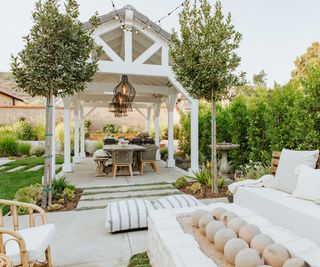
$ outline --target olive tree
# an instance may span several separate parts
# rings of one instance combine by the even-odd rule
[[[227,93],[230,87],[240,84],[244,77],[244,73],[235,73],[242,59],[237,55],[236,50],[239,46],[242,36],[235,28],[231,20],[231,15],[229,12],[226,17],[222,11],[221,1],[217,1],[213,7],[209,4],[208,0],[200,0],[191,5],[189,0],[184,5],[183,9],[179,16],[181,38],[174,32],[170,49],[173,60],[173,69],[179,82],[183,85],[192,97],[206,100],[211,102],[211,110],[212,114],[211,125],[211,143],[212,151],[211,156],[212,180],[212,190],[217,191],[217,163],[216,140],[216,102],[222,99]]]
[[[53,176],[52,169],[52,142],[53,96],[64,97],[75,93],[84,90],[86,83],[91,81],[93,76],[98,68],[97,60],[101,52],[101,48],[97,48],[97,52],[95,57],[90,59],[91,52],[95,49],[95,45],[91,35],[92,32],[98,24],[97,16],[93,16],[90,20],[92,28],[88,29],[84,27],[83,23],[79,21],[79,9],[76,0],[67,0],[64,6],[64,13],[60,8],[59,0],[47,0],[46,2],[38,1],[32,14],[33,25],[28,35],[23,38],[25,45],[21,52],[16,56],[12,56],[11,71],[19,89],[27,93],[32,96],[40,96],[46,98],[46,125],[45,148],[45,166],[43,184],[43,195],[42,206],[45,207],[51,204],[52,198],[52,190],[51,185]]]

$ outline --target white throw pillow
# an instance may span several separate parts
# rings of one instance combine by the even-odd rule
[[[275,188],[289,193],[293,193],[296,187],[297,181],[297,176],[295,172],[296,167],[301,164],[306,165],[314,169],[316,165],[319,155],[319,150],[311,151],[295,151],[291,150],[283,149],[281,153],[277,170],[275,176],[275,182],[273,187]]]
[[[301,165],[297,167],[297,168],[299,175],[298,174],[297,185],[295,190],[293,193],[294,196],[300,198],[308,200],[315,201],[319,199],[320,197],[320,170],[316,170],[309,167],[305,165]]]

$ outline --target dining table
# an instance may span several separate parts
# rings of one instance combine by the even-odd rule
[[[119,144],[112,144],[108,145],[104,145],[103,148],[104,152],[109,152],[111,155],[113,151],[118,150],[133,150],[133,168],[134,170],[138,170],[138,152],[144,151],[147,149],[146,147],[133,144],[123,144],[125,145]]]

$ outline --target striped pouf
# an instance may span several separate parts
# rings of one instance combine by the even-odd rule
[[[192,207],[196,207],[204,205],[198,200],[194,197],[190,195],[180,194],[177,195],[173,195],[164,197],[157,200],[153,201],[154,207],[157,209],[166,209],[177,208]]]
[[[147,220],[149,212],[154,209],[153,205],[152,205],[151,201],[142,199],[131,199],[129,200],[125,200],[113,202],[108,205],[106,211],[106,218],[105,227],[108,232],[114,232],[132,229],[146,228],[148,224]]]

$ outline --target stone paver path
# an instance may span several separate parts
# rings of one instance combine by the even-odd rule
[[[15,172],[22,169],[26,167],[27,166],[20,166],[16,167],[5,172]]]
[[[29,169],[25,170],[25,172],[37,171],[45,165],[37,165]]]
[[[176,194],[182,193],[174,187],[169,183],[161,182],[163,183],[151,183],[144,185],[133,184],[124,186],[125,185],[115,186],[106,186],[90,188],[85,188],[83,194],[77,207],[78,210],[93,209],[97,209],[106,208],[107,204],[114,201],[119,200],[134,198],[140,198],[152,200],[159,198],[159,197]]]

